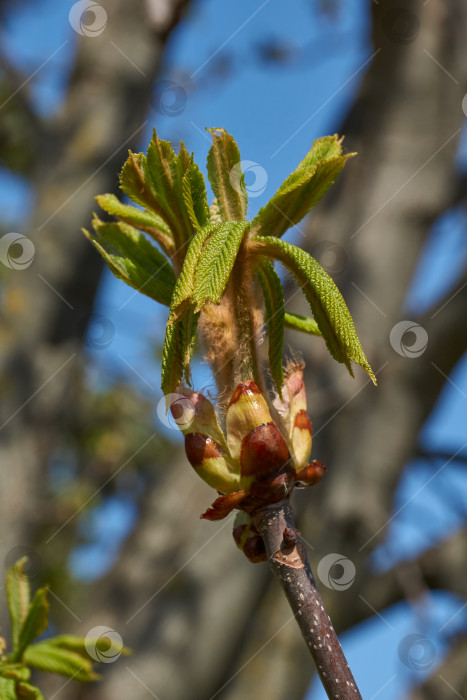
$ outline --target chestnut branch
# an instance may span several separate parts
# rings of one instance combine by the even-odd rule
[[[310,567],[305,548],[296,529],[292,510],[288,498],[259,508],[250,513],[253,522],[264,542],[270,567],[283,589],[291,607],[315,664],[323,686],[329,698],[343,700],[361,700],[361,696],[344,654],[338,638],[326,611]]]

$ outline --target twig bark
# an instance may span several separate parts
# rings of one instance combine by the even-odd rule
[[[291,507],[288,499],[256,509],[251,515],[253,521],[264,541],[270,567],[282,586],[308,647],[327,695],[334,700],[361,700],[361,696],[329,617],[325,609],[308,561],[306,552],[296,528]]]

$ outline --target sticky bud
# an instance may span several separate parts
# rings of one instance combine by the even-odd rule
[[[288,463],[290,459],[290,454],[286,443],[282,435],[274,423],[271,421],[253,429],[243,438],[242,442],[240,458],[241,474],[243,476],[265,474],[277,471]]]
[[[254,429],[264,424],[272,423],[272,419],[270,413],[267,403],[261,391],[257,385],[252,379],[238,384],[231,398],[227,412],[226,418],[227,440],[228,447],[233,459],[239,460],[242,449],[242,443],[244,438]]]
[[[278,396],[273,403],[280,417],[282,431],[287,439],[293,459],[294,467],[297,472],[306,466],[310,456],[312,443],[312,426],[306,410],[306,394],[303,379],[303,365],[294,364],[287,369],[284,384],[282,388],[282,401]]]
[[[246,557],[253,563],[259,563],[267,560],[267,556],[263,540],[250,518],[246,513],[239,511],[235,520],[233,531],[233,538],[238,548],[242,550]]]
[[[234,509],[249,513],[265,504],[276,502],[289,496],[295,485],[301,487],[310,486],[319,482],[326,470],[318,461],[307,464],[311,447],[311,423],[306,411],[306,398],[301,367],[295,365],[287,372],[283,390],[283,400],[276,399],[274,403],[280,418],[280,429],[272,419],[267,402],[257,384],[252,380],[239,383],[232,395],[226,414],[227,437],[220,427],[214,407],[207,398],[182,386],[177,388],[178,393],[169,396],[168,405],[176,419],[182,405],[184,413],[181,417],[180,428],[185,436],[185,447],[187,458],[200,477],[220,494],[201,517],[210,520],[222,520]],[[247,523],[243,522],[236,524],[236,528],[248,524],[248,529],[235,529],[235,539],[242,542],[241,547],[251,561],[264,561],[264,546],[258,532],[253,531],[251,520]]]
[[[190,414],[190,420],[183,424],[182,431],[185,436],[185,449],[188,460],[200,477],[210,486],[223,493],[231,493],[239,489],[240,481],[239,469],[235,467],[230,457],[223,432],[219,424],[216,413],[212,404],[204,395],[198,392],[194,392],[183,386],[178,386],[176,394],[170,395],[173,399],[173,403],[169,403],[169,407],[176,420],[182,401],[184,411]]]

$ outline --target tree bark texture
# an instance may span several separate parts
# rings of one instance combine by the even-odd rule
[[[343,652],[330,618],[325,609],[308,561],[306,549],[297,532],[291,506],[287,499],[252,512],[252,519],[265,543],[268,560],[271,570],[279,581],[289,603],[315,665],[324,688],[329,698],[342,700],[361,699],[361,695]]]

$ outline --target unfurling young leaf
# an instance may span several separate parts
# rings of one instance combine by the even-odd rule
[[[189,385],[190,383],[190,371],[189,366],[193,350],[196,334],[196,330],[199,314],[194,312],[192,308],[185,312],[183,318],[167,325],[162,357],[161,378],[161,387],[164,394],[173,393],[184,377]]]
[[[285,180],[271,199],[259,212],[252,222],[251,226],[253,235],[275,236],[279,238],[292,226],[298,223],[319,201],[335,180],[345,164],[347,159],[355,154],[340,155],[342,151],[341,140],[335,135],[317,139],[309,152],[290,176]]]
[[[16,682],[11,679],[0,677],[0,698],[3,700],[17,700],[18,698],[16,691]]]
[[[34,640],[38,636],[47,629],[48,621],[49,605],[47,599],[47,589],[46,587],[37,590],[29,607],[28,613],[19,632],[18,644],[14,656],[15,661],[20,661],[26,649]]]
[[[176,284],[171,302],[171,309],[169,319],[169,324],[179,317],[188,304],[192,303],[198,312],[207,301],[219,303],[231,272],[242,241],[249,227],[249,222],[235,222],[231,221],[220,224],[210,224],[199,231],[193,238],[186,254],[182,270]]]
[[[249,221],[228,221],[217,227],[210,236],[205,245],[196,270],[193,299],[196,304],[196,310],[200,311],[206,302],[219,303],[224,292],[242,242],[249,227]]]
[[[0,676],[5,678],[9,678],[18,681],[28,681],[30,677],[31,673],[27,667],[20,663],[6,663],[4,664],[0,664]]]
[[[146,155],[131,153],[122,170],[120,184],[122,191],[134,202],[144,207],[149,216],[153,215],[163,220],[165,227],[152,225],[148,220],[142,227],[137,221],[137,215],[131,213],[135,220],[128,219],[130,212],[123,210],[110,212],[146,231],[161,243],[164,250],[170,254],[175,254],[183,250],[195,231],[209,222],[209,208],[207,200],[204,177],[182,143],[179,156],[175,154],[170,143],[159,139],[155,130]],[[172,241],[171,249],[166,248],[167,240],[155,234],[144,226],[160,230],[165,237],[169,236]]]
[[[196,233],[192,239],[188,248],[184,261],[182,269],[175,285],[170,305],[169,323],[173,323],[179,316],[193,296],[195,285],[195,279],[196,271],[202,251],[208,239],[216,229],[217,225],[213,224],[209,224]]]
[[[134,203],[138,204],[151,211],[154,211],[166,220],[157,198],[152,193],[149,182],[146,181],[146,156],[142,153],[135,154],[130,151],[129,156],[122,169],[120,176],[120,188]]]
[[[182,178],[182,186],[183,198],[190,222],[194,230],[198,230],[208,224],[210,220],[210,211],[207,199],[206,188],[204,178],[196,163],[194,161],[193,156],[190,156],[190,163],[188,168]]]
[[[240,152],[234,138],[222,128],[212,128],[207,131],[212,134],[213,142],[208,155],[207,164],[208,176],[220,211],[225,221],[241,221],[246,218],[247,204],[247,193],[244,184],[244,178],[240,168]]]
[[[94,233],[83,230],[85,234],[92,242],[104,258],[112,272],[118,277],[134,288],[162,304],[169,306],[175,283],[175,276],[172,266],[166,257],[160,252],[138,231],[130,225],[123,223],[104,222],[95,217],[93,221]]]
[[[282,399],[282,386],[284,379],[284,375],[282,361],[282,355],[285,313],[284,310],[284,299],[281,281],[271,264],[265,259],[260,259],[256,269],[263,293],[265,302],[266,314],[265,320],[267,325],[268,337],[268,343],[269,367],[279,395]]]
[[[25,682],[20,682],[16,688],[18,700],[45,700],[45,699],[39,688]]]
[[[362,366],[376,384],[375,377],[361,346],[352,318],[339,290],[333,281],[317,261],[304,251],[290,244],[273,237],[258,237],[251,240],[251,251],[257,254],[271,257],[279,261],[292,272],[301,286],[310,306],[321,333],[331,354],[336,360],[345,364],[353,377],[350,359]]]
[[[149,234],[162,248],[166,254],[170,255],[175,252],[175,248],[172,234],[170,229],[162,218],[153,212],[146,210],[142,210],[132,206],[123,204],[115,195],[111,194],[97,196],[96,200],[103,210],[110,214],[118,216],[122,221],[135,227]]]
[[[285,327],[312,335],[321,336],[321,334],[318,325],[314,319],[297,314],[285,312],[284,323]]]
[[[168,223],[174,235],[177,247],[181,245],[191,237],[192,229],[187,212],[183,195],[182,182],[183,175],[189,167],[189,161],[186,157],[186,148],[179,157],[175,154],[170,143],[159,139],[155,130],[148,148],[145,165],[146,176],[150,184],[152,193],[159,205],[161,215]]]
[[[225,289],[243,239],[249,228],[249,222],[231,222],[216,225],[210,224],[199,231],[193,238],[186,254],[182,270],[175,286],[164,344],[162,362],[162,377],[161,384],[164,394],[174,391],[184,376],[190,384],[189,366],[193,350],[199,313],[207,302],[219,303]]]
[[[48,641],[44,641],[29,646],[24,654],[24,661],[30,666],[38,670],[59,674],[82,681],[96,680],[100,677],[93,671],[92,662],[87,654],[82,654],[72,650],[62,648]]]
[[[27,576],[25,572],[25,568],[27,564],[27,558],[23,557],[8,569],[6,579],[6,592],[8,605],[11,621],[11,629],[13,649],[14,653],[18,648],[20,631],[28,613],[30,602],[30,584]]]

